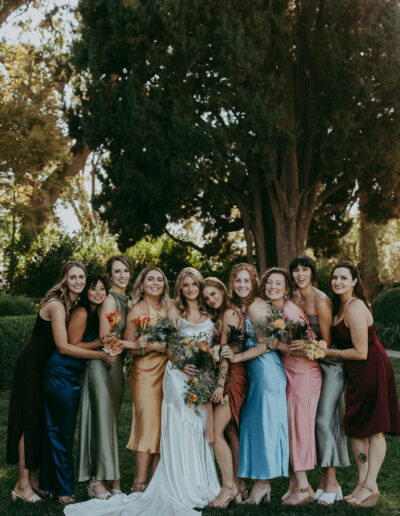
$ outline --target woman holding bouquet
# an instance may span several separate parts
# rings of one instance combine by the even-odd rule
[[[66,355],[70,355],[76,352],[76,346],[70,344],[67,339],[66,322],[79,297],[85,286],[86,270],[83,264],[79,262],[73,261],[65,264],[62,268],[59,282],[48,291],[40,303],[38,316],[32,334],[15,359],[13,366],[13,376],[10,399],[7,435],[7,463],[12,464],[19,463],[18,478],[12,496],[14,501],[18,499],[32,503],[40,502],[41,498],[34,491],[39,489],[33,472],[41,465],[43,449],[44,420],[43,371],[48,360],[57,347]],[[82,356],[86,352],[81,350]]]
[[[314,502],[314,493],[308,481],[306,471],[314,468],[316,464],[315,419],[321,389],[322,379],[321,371],[317,362],[310,360],[300,351],[290,351],[288,344],[278,340],[276,346],[283,354],[282,362],[287,376],[287,396],[290,449],[290,462],[293,473],[289,490],[282,498],[284,505],[297,505]],[[261,283],[262,298],[269,300],[275,308],[284,312],[285,318],[293,323],[308,324],[306,315],[298,306],[287,299],[291,293],[291,286],[290,277],[286,269],[276,268],[271,268],[264,273]],[[309,326],[306,333],[309,338],[314,339],[315,335]]]
[[[233,499],[240,504],[246,491],[244,480],[239,480],[237,476],[239,453],[239,416],[241,407],[248,390],[248,381],[245,367],[241,364],[232,364],[230,368],[228,359],[224,358],[220,361],[217,385],[212,397],[214,404],[213,416],[214,422],[214,436],[213,447],[222,475],[222,488],[219,494],[209,505],[218,508],[226,508]],[[204,280],[202,286],[202,295],[215,324],[215,333],[221,346],[230,345],[234,352],[241,351],[243,344],[244,318],[239,308],[231,303],[228,292],[224,284],[216,278],[210,277]],[[225,436],[225,431],[229,439],[229,446]]]
[[[322,387],[316,417],[316,431],[317,463],[323,468],[323,472],[320,484],[315,494],[315,499],[321,504],[330,504],[342,499],[342,492],[336,478],[336,467],[350,466],[342,420],[344,408],[343,392],[345,385],[345,376],[343,362],[340,358],[331,357],[319,362],[322,373]],[[298,289],[291,300],[305,312],[311,325],[319,340],[327,341],[328,349],[331,344],[332,304],[328,297],[314,286],[317,274],[315,262],[308,256],[302,255],[295,258],[289,265],[290,275]],[[291,349],[300,349],[300,348],[293,345]]]
[[[130,370],[130,388],[132,399],[132,421],[131,432],[127,448],[136,451],[136,458],[135,477],[131,492],[141,492],[146,489],[148,476],[152,477],[157,466],[160,456],[161,410],[163,395],[163,378],[167,360],[165,349],[165,342],[149,342],[145,333],[147,324],[152,327],[161,319],[166,317],[170,307],[169,289],[168,282],[163,272],[158,267],[148,266],[141,271],[136,279],[133,287],[132,302],[132,308],[128,315],[124,338],[132,343],[138,350],[129,352],[134,355]]]
[[[44,392],[46,428],[44,454],[40,472],[40,488],[46,492],[57,495],[62,504],[74,503],[74,499],[72,495],[74,490],[73,451],[73,446],[76,417],[79,405],[81,386],[81,378],[85,364],[85,358],[92,359],[100,359],[110,364],[116,359],[103,351],[96,350],[102,345],[98,338],[98,310],[106,296],[106,288],[104,280],[99,275],[92,275],[87,278],[85,288],[80,297],[78,307],[72,312],[68,325],[68,341],[76,346],[76,352],[69,355],[61,354],[57,348],[46,365],[44,372]]]
[[[83,382],[80,415],[80,428],[78,458],[78,481],[89,481],[88,490],[89,497],[93,498],[108,499],[111,495],[120,493],[120,477],[118,447],[118,423],[124,389],[123,362],[123,356],[121,353],[110,367],[101,360],[91,360],[87,362]],[[102,304],[99,315],[99,336],[101,340],[112,332],[119,337],[123,335],[128,309],[128,297],[126,293],[131,275],[131,266],[129,260],[124,256],[118,255],[110,258],[106,265],[108,277],[111,286],[109,294]],[[110,316],[119,311],[119,322],[113,329],[110,325]],[[105,485],[105,480],[110,482],[110,492]]]
[[[350,437],[353,451],[358,469],[358,482],[352,494],[345,498],[349,504],[360,507],[371,507],[376,505],[379,495],[377,477],[386,453],[385,433],[392,435],[400,435],[400,415],[393,369],[391,363],[378,338],[365,291],[357,268],[353,262],[341,261],[333,269],[331,275],[331,284],[333,292],[333,315],[332,340],[336,347],[326,350],[327,357],[342,358],[347,372],[346,405],[344,417],[344,428],[346,435]]]
[[[286,396],[286,375],[277,351],[269,351],[268,347],[262,343],[261,337],[256,337],[253,325],[268,319],[271,314],[270,306],[257,296],[259,285],[255,268],[248,264],[239,264],[232,269],[230,285],[233,293],[233,299],[241,308],[245,316],[246,332],[246,350],[235,354],[230,347],[225,346],[222,351],[222,355],[228,357],[233,364],[246,361],[250,385],[249,392],[241,410],[240,425],[239,477],[255,479],[252,491],[247,502],[258,505],[263,500],[267,503],[270,499],[270,479],[288,475],[289,447]]]

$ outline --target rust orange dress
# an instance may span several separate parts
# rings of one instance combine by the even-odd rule
[[[166,355],[156,352],[151,352],[143,356],[134,356],[131,364],[130,373],[130,390],[132,398],[132,419],[131,432],[127,447],[131,450],[150,453],[160,453],[161,421],[161,413],[163,397],[163,378],[168,359]],[[158,319],[167,316],[164,310],[157,311],[149,306],[150,325],[154,325]]]
[[[234,422],[239,430],[240,416],[240,411],[243,403],[247,395],[249,387],[249,384],[246,367],[244,363],[230,363],[230,366],[227,379],[225,383],[224,392],[224,398],[226,394],[229,400],[229,404]]]

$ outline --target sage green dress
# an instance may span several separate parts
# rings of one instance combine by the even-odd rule
[[[346,377],[342,359],[328,357],[319,361],[322,373],[322,387],[317,412],[315,426],[317,453],[317,464],[322,467],[342,467],[350,465],[343,425],[344,405],[343,391],[345,387]],[[319,339],[321,339],[321,332],[317,315],[307,315],[311,326]]]
[[[104,361],[97,359],[88,360],[85,371],[82,386],[82,398],[80,412],[80,426],[78,460],[78,481],[86,481],[93,477],[99,480],[115,480],[120,478],[118,447],[118,424],[124,389],[124,376],[123,371],[124,353],[121,353],[112,365],[107,365]],[[128,296],[110,291],[116,303],[117,308],[121,313],[121,322],[114,328],[114,333],[123,336],[128,310]]]

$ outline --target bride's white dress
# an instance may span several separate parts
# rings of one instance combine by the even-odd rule
[[[216,471],[212,447],[206,440],[206,417],[205,410],[201,408],[201,416],[196,415],[193,409],[185,405],[183,398],[187,376],[168,362],[163,379],[162,430],[160,448],[161,456],[159,464],[145,492],[126,495],[117,495],[106,501],[95,499],[85,502],[67,506],[63,512],[68,516],[98,516],[102,515],[123,516],[185,516],[194,515],[199,516],[200,512],[192,509],[204,507],[221,491]],[[179,317],[178,322],[178,335],[192,337],[201,334],[211,342],[212,337],[213,324],[210,318],[199,324],[193,324]]]

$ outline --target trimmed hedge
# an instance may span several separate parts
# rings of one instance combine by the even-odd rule
[[[35,305],[30,299],[23,296],[14,296],[7,294],[0,294],[0,316],[7,316],[28,315],[36,314],[37,308]]]
[[[12,366],[17,353],[27,340],[34,326],[36,317],[35,315],[25,315],[21,316],[9,316],[0,318],[0,340],[1,344],[0,363],[0,389],[5,389],[10,387],[12,376]]]
[[[372,303],[372,309],[375,322],[388,326],[395,324],[399,324],[400,320],[400,286],[386,291],[379,295]]]

